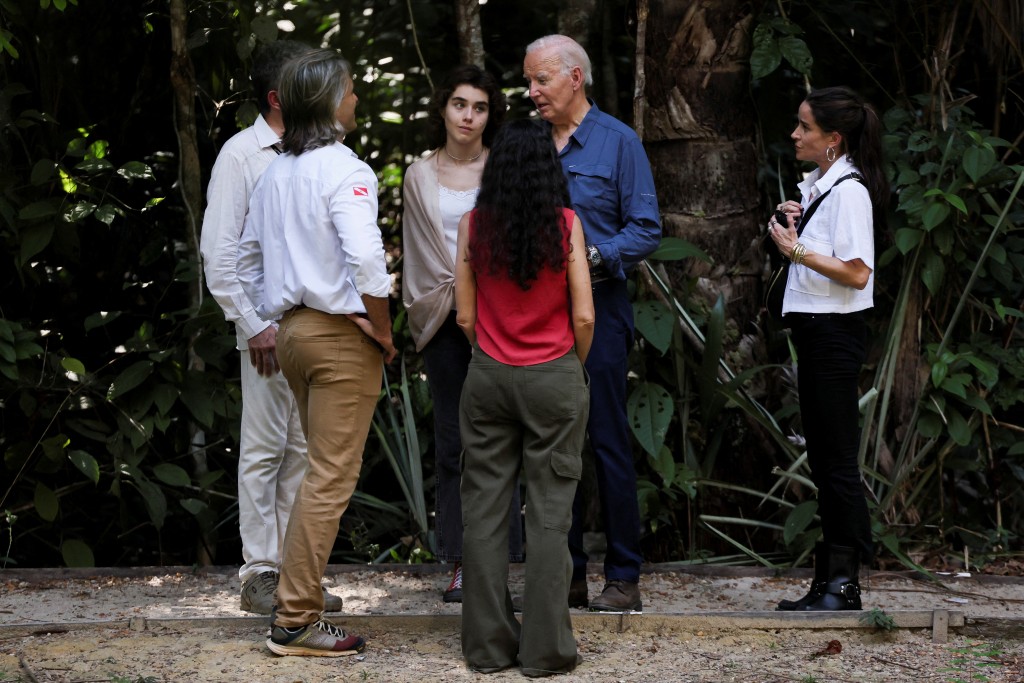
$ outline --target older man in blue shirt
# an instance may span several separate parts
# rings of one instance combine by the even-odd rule
[[[634,266],[657,248],[661,235],[660,216],[648,159],[635,131],[602,111],[586,96],[585,87],[592,84],[590,60],[581,46],[567,36],[553,35],[538,39],[527,47],[523,68],[530,95],[541,117],[548,122],[568,182],[572,206],[583,223],[593,283],[596,323],[593,346],[585,365],[591,379],[591,404],[588,431],[592,448],[607,544],[604,570],[606,583],[600,596],[588,604],[594,611],[638,611],[643,608],[638,583],[642,558],[639,545],[640,521],[632,446],[626,415],[626,382],[628,354],[633,342],[633,318],[626,280]],[[587,606],[586,555],[582,546],[581,496],[578,488],[569,542],[574,563],[569,600],[570,606]]]

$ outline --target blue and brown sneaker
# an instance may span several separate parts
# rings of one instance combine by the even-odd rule
[[[281,655],[338,657],[356,654],[364,650],[365,642],[363,638],[347,634],[338,626],[322,618],[315,623],[293,629],[274,625],[271,631],[271,636],[267,641],[268,648],[276,654]]]

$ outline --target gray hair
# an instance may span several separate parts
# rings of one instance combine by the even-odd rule
[[[337,111],[348,91],[352,71],[349,63],[336,51],[328,49],[315,49],[288,62],[282,71],[279,92],[285,132],[282,138],[282,145],[286,151],[296,155],[331,144],[341,138],[346,133],[337,119]]]
[[[590,59],[583,47],[577,42],[568,36],[557,34],[553,34],[536,39],[526,47],[526,55],[538,50],[552,48],[557,49],[560,58],[563,75],[569,75],[574,67],[579,67],[583,73],[585,85],[590,87],[593,83],[592,70]]]

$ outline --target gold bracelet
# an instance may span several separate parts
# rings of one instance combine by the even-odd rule
[[[792,263],[799,264],[801,257],[802,250],[805,246],[801,243],[797,241],[792,248],[789,256]]]
[[[794,261],[796,265],[801,265],[806,255],[806,246],[802,243],[798,242],[796,246],[798,247],[798,252],[795,257]]]

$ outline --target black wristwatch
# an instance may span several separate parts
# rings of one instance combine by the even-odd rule
[[[591,268],[599,267],[603,262],[603,259],[598,249],[593,245],[587,245],[587,260]]]

